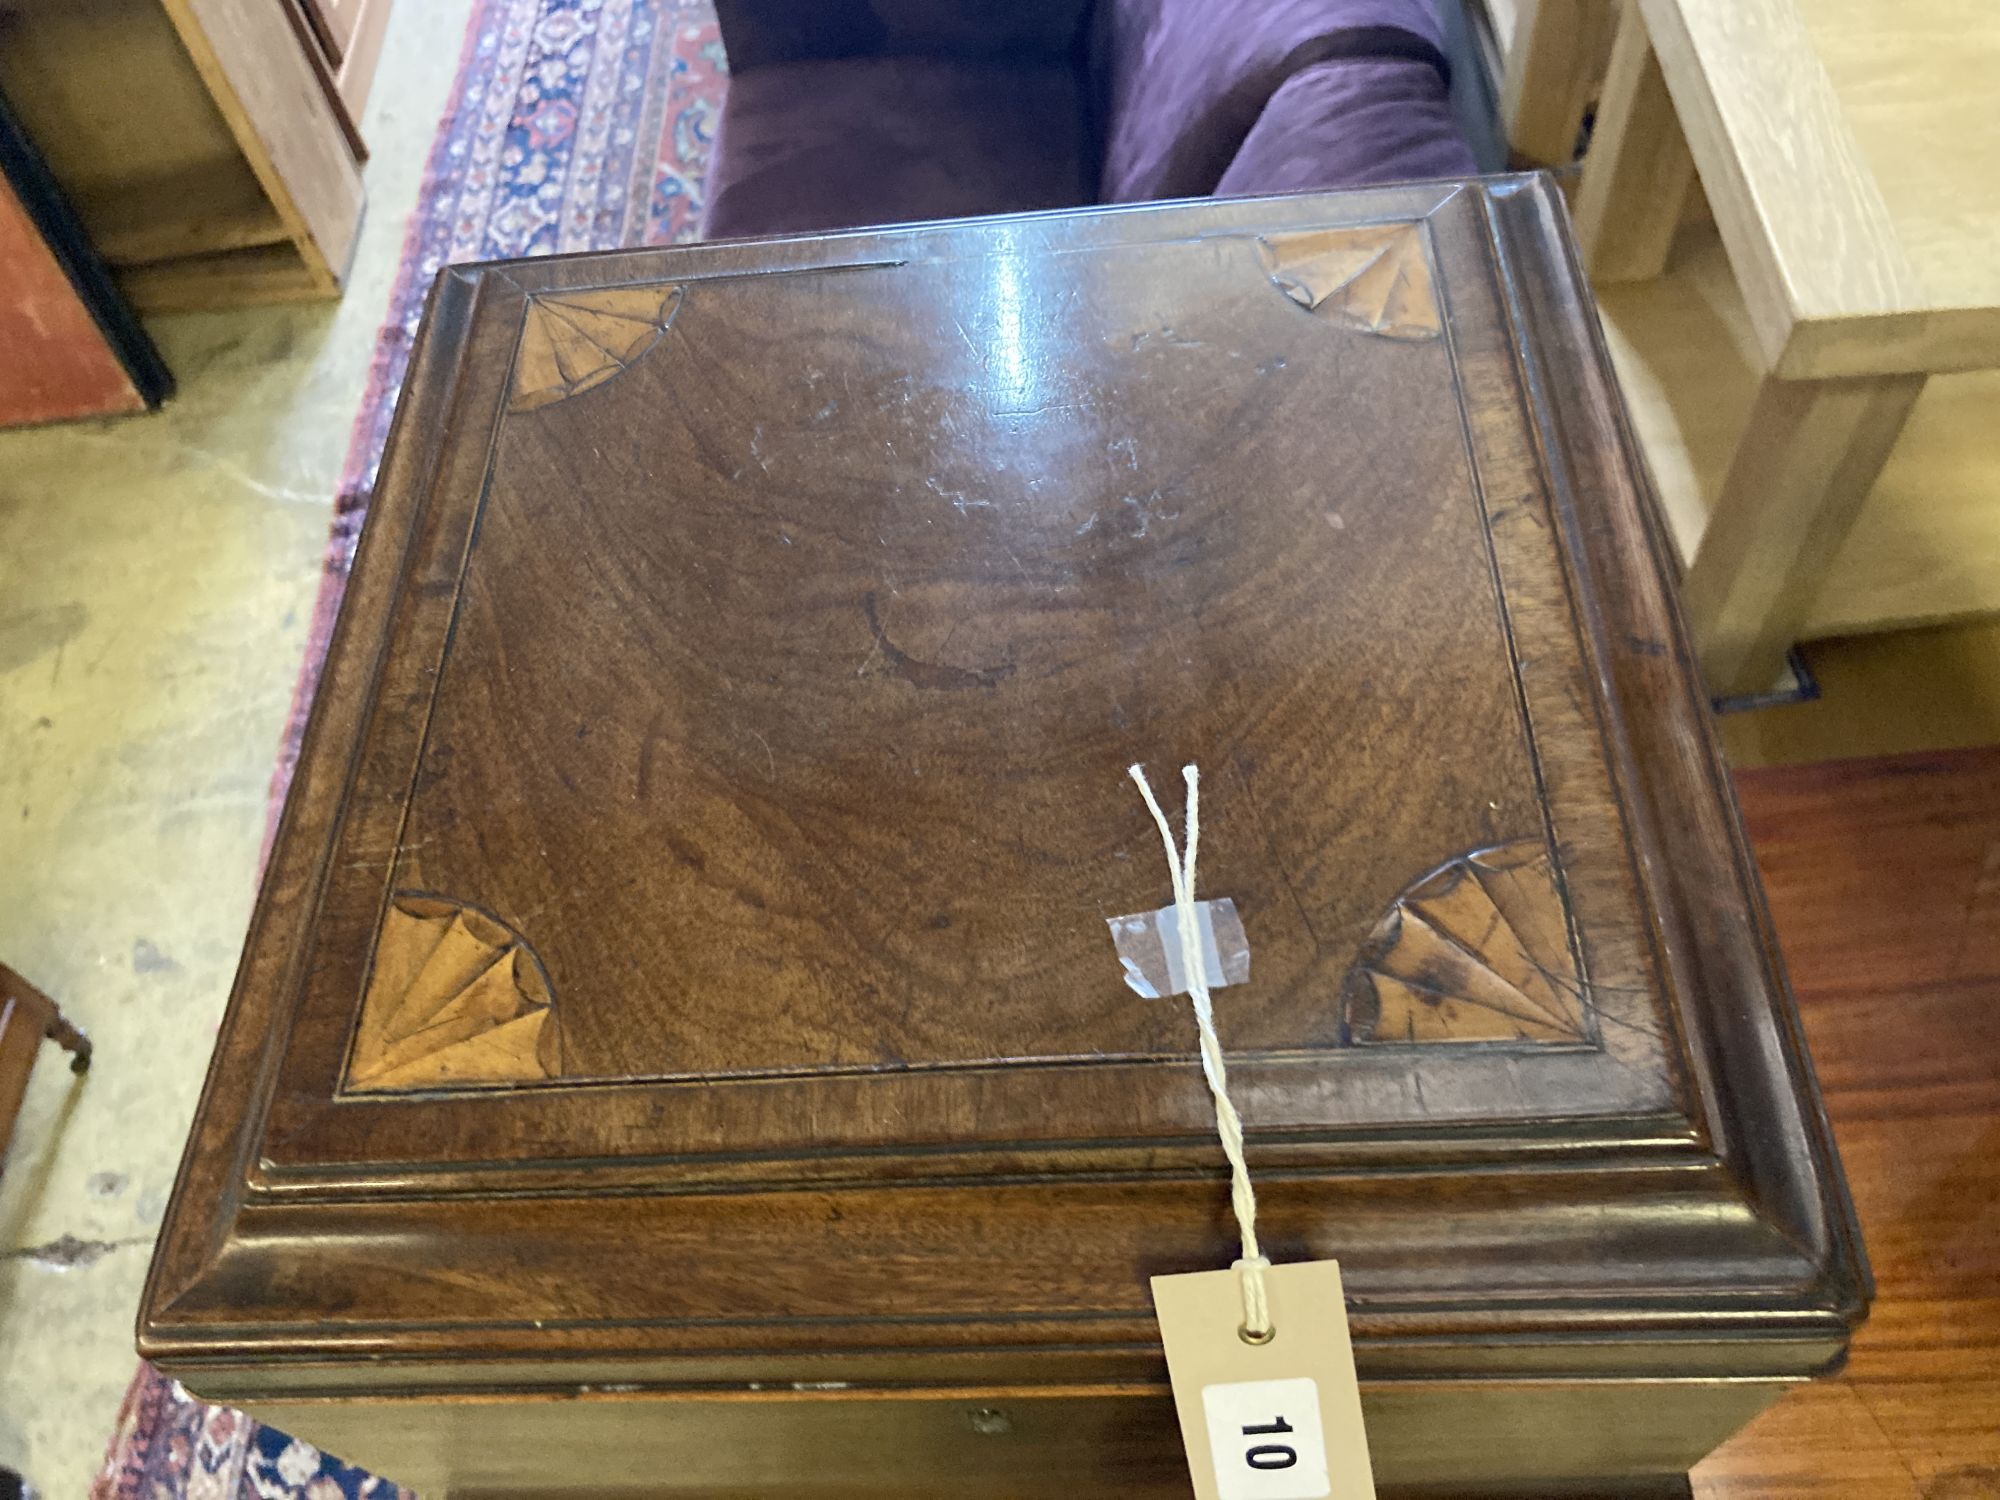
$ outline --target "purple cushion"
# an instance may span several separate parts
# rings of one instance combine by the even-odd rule
[[[1068,63],[1000,63],[911,56],[768,63],[731,79],[712,156],[703,233],[710,237],[808,231],[989,213],[1080,205],[1091,201],[1077,73]]]
[[[922,54],[986,60],[1039,58],[1048,62],[1069,55],[1082,30],[1089,0],[716,0],[717,15],[733,75],[773,63],[805,59],[900,54]]]
[[[1451,113],[1444,81],[1429,63],[1396,59],[1365,59],[1320,63],[1289,79],[1271,98],[1215,189],[1222,196],[1338,188],[1426,178],[1470,176],[1477,171],[1472,154]]]
[[[1433,0],[1100,0],[1091,60],[1102,113],[1102,159],[1098,197],[1107,203],[1211,194],[1269,101],[1289,78],[1330,58],[1364,56],[1427,58],[1443,73],[1443,38]]]

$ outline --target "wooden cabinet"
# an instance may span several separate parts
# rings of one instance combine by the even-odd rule
[[[363,205],[357,119],[389,0],[372,0],[345,61],[328,60],[289,0],[0,0],[0,84],[129,300],[143,312],[338,294],[351,255]]]
[[[1143,1000],[1124,984],[1106,919],[1166,904],[1164,858],[1125,767],[1202,765],[1201,893],[1235,900],[1251,947],[1250,979],[1216,994],[1272,1256],[1342,1260],[1378,1474],[1387,1489],[1665,1485],[1786,1386],[1839,1363],[1868,1279],[1672,594],[1672,573],[1548,183],[1526,179],[1035,216],[448,269],[435,287],[293,791],[141,1315],[142,1350],[186,1383],[404,1482],[451,1494],[1176,1494],[1185,1486],[1147,1277],[1229,1262],[1228,1188],[1184,1003]]]

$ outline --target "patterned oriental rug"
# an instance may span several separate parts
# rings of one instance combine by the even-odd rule
[[[712,0],[477,0],[448,106],[432,146],[341,479],[305,661],[272,782],[266,852],[291,776],[427,291],[439,268],[450,263],[662,243],[695,238],[710,144],[727,82]],[[204,1404],[148,1366],[141,1365],[125,1399],[91,1500],[414,1500],[410,1493],[234,1411]]]

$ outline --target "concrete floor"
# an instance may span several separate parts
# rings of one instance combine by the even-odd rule
[[[181,387],[166,411],[151,417],[0,434],[0,955],[55,998],[98,1043],[92,1073],[76,1081],[51,1048],[37,1068],[0,1182],[0,1458],[54,1500],[85,1496],[133,1369],[132,1317],[251,908],[270,774],[303,651],[337,481],[430,142],[454,72],[471,0],[408,0],[396,7],[366,121],[368,210],[348,291],[342,302],[173,317],[149,325]]]
[[[96,1069],[76,1083],[51,1050],[36,1074],[0,1184],[0,1458],[58,1500],[85,1495],[133,1367],[131,1319],[250,910],[270,772],[303,648],[335,486],[433,128],[444,102],[471,0],[408,0],[397,7],[367,121],[369,211],[349,292],[340,304],[161,319],[152,329],[181,383],[181,395],[157,417],[0,436],[0,955],[56,997],[98,1043]],[[1731,727],[1731,748],[1758,760],[2000,740],[2000,657],[1991,628],[1906,648],[1819,646],[1814,663],[1838,704],[1749,717]]]

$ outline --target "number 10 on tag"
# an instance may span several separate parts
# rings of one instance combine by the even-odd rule
[[[1251,1342],[1241,1334],[1244,1313],[1241,1284],[1236,1271],[1193,1272],[1152,1278],[1153,1295],[1196,1500],[1374,1500],[1371,1470],[1338,1266],[1332,1261],[1280,1263],[1265,1270],[1271,1328],[1268,1339]]]
[[[1317,1383],[1308,1377],[1208,1385],[1201,1390],[1219,1500],[1323,1500],[1331,1494]]]

